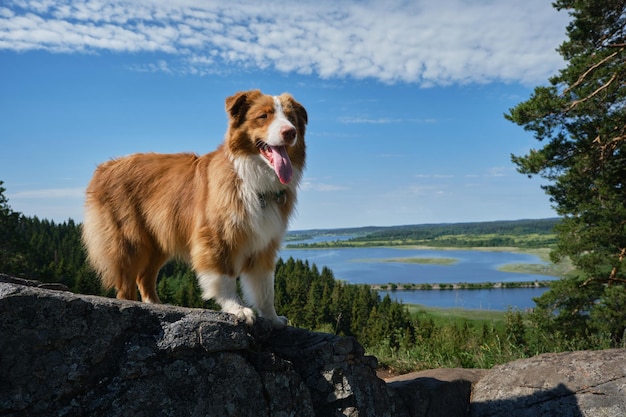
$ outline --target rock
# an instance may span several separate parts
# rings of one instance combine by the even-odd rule
[[[387,383],[376,376],[377,358],[365,356],[363,347],[353,338],[312,332],[291,327],[270,333],[261,320],[253,327],[240,323],[231,315],[207,310],[148,304],[82,295],[0,274],[0,416],[124,416],[169,417],[188,416],[322,417],[333,416],[445,417],[466,416],[479,417],[592,416],[621,417],[626,415],[626,349],[546,354],[497,366],[491,370],[445,369],[424,371],[389,379]]]
[[[22,285],[55,290],[66,291],[70,291],[70,289],[65,285],[61,283],[46,283],[34,280],[13,277],[5,274],[0,273],[0,282],[11,283]]]
[[[401,417],[408,416],[400,399],[392,389],[376,376],[377,358],[364,355],[364,348],[352,337],[338,337],[328,334],[312,333],[302,329],[290,328],[288,331],[271,338],[268,342],[269,349],[292,363],[295,369],[309,387],[317,415],[322,416],[344,416]]]
[[[626,349],[607,350],[570,352],[557,354],[545,354],[504,364],[489,370],[457,369],[442,369],[423,371],[387,379],[388,385],[398,393],[412,417],[451,417],[455,416],[494,417],[626,417]]]
[[[452,369],[436,369],[416,372],[386,379],[389,386],[397,392],[404,402],[409,412],[412,417],[466,417],[470,406],[470,398],[472,386],[489,371],[481,369],[470,369],[454,368]]]
[[[583,416],[596,417],[626,417],[626,349],[612,349],[599,351],[583,351],[554,354],[543,354],[532,358],[519,360],[495,367],[474,386],[470,417],[489,417],[493,416],[520,417],[564,416],[579,417]]]
[[[391,389],[375,375],[376,359],[364,355],[363,348],[353,339],[289,328],[273,333],[267,331],[263,323],[250,327],[236,321],[233,315],[205,310],[123,301],[41,288],[33,282],[0,275],[0,415],[13,416],[244,416],[405,416],[402,403]]]

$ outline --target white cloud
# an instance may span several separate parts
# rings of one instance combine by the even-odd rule
[[[141,2],[126,0],[8,0],[0,10],[0,49],[17,51],[40,50],[68,53],[91,53],[103,51],[128,52],[158,52],[167,54],[167,64],[138,69],[172,71],[197,74],[222,72],[225,68],[255,68],[317,75],[323,78],[370,78],[385,82],[410,82],[424,86],[497,81],[531,83],[543,82],[564,64],[554,49],[564,40],[568,15],[554,10],[546,0],[454,0],[405,2],[400,0],[338,2],[330,0],[311,2],[200,2],[189,0],[149,0]]]
[[[487,171],[486,176],[489,177],[503,177],[508,176],[516,171],[514,169],[513,167],[492,167]]]

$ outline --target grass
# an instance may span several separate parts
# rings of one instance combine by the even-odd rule
[[[400,346],[396,348],[388,344],[383,343],[367,349],[368,353],[378,357],[380,364],[380,370],[388,375],[395,375],[425,369],[460,367],[467,368],[490,368],[497,364],[504,363],[523,357],[523,353],[514,347],[507,339],[507,312],[488,310],[445,309],[415,305],[406,305],[412,317],[418,321],[416,329],[417,334],[415,344],[411,346]]]
[[[543,255],[538,255],[543,260],[551,263],[545,264],[507,264],[497,267],[499,271],[515,273],[534,274],[545,275],[559,277],[563,277],[574,271],[574,267],[570,259],[565,259],[557,263],[550,262],[548,255],[546,260]]]
[[[453,258],[435,257],[409,257],[405,258],[377,258],[355,259],[351,262],[376,262],[399,263],[425,264],[442,265],[452,265],[458,262],[458,259]]]
[[[437,324],[456,323],[461,324],[467,321],[474,323],[481,326],[484,324],[503,324],[506,316],[506,312],[493,310],[466,309],[452,308],[441,308],[412,304],[405,305],[412,316],[417,316],[420,320],[425,319],[431,319]]]

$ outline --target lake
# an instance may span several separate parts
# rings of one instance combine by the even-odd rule
[[[476,309],[505,311],[510,307],[515,309],[522,310],[534,308],[535,304],[533,298],[538,297],[548,290],[548,288],[526,288],[504,289],[480,289],[470,290],[466,289],[450,290],[430,290],[408,291],[379,291],[379,295],[383,297],[388,293],[392,299],[408,304],[418,304],[433,307],[448,308]]]
[[[281,249],[280,256],[284,259],[291,257],[297,259],[308,260],[310,264],[315,264],[321,269],[324,265],[332,270],[336,278],[354,284],[421,283],[501,282],[543,281],[557,278],[542,275],[504,272],[496,270],[499,266],[512,263],[547,264],[537,256],[529,254],[493,251],[462,250],[414,249],[387,247],[368,247],[364,248],[301,249]],[[448,308],[453,307],[476,309],[506,310],[509,306],[520,309],[532,308],[534,304],[531,298],[540,296],[548,288],[524,288],[518,289],[404,291],[389,291],[389,295],[406,303]],[[453,258],[458,261],[452,265],[421,264],[415,263],[383,262],[382,259],[411,257],[438,258]],[[387,292],[379,291],[384,296]]]

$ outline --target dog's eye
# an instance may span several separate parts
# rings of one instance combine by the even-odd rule
[[[266,113],[264,113],[260,115],[256,118],[261,119],[266,119],[268,118],[268,114]]]

